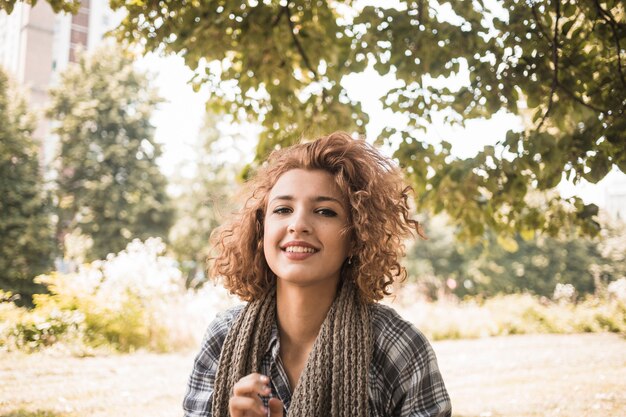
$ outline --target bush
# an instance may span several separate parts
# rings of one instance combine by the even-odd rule
[[[79,335],[80,331],[83,326],[83,317],[80,312],[62,311],[56,310],[46,317],[36,314],[25,315],[24,320],[16,323],[12,330],[12,336],[15,344],[19,349],[31,351],[43,347],[51,346],[62,339],[68,340],[74,336]]]
[[[0,303],[0,348],[32,351],[51,346],[65,346],[73,352],[88,353],[95,348],[123,352],[129,352],[141,348],[159,352],[182,349],[197,345],[206,325],[216,312],[232,304],[232,299],[227,296],[225,291],[209,287],[194,293],[185,291],[181,274],[174,261],[164,255],[165,246],[160,239],[148,239],[145,243],[132,241],[125,250],[102,261],[97,261],[81,266],[77,272],[64,274],[56,272],[38,277],[37,282],[47,285],[49,293],[34,296],[34,309],[28,310],[17,307],[4,296],[4,302]]]
[[[408,285],[402,290],[403,295],[387,302],[399,311],[402,316],[413,323],[432,340],[468,338],[521,334],[544,333],[615,332],[626,334],[626,302],[616,297],[596,297],[590,296],[579,302],[555,302],[543,297],[539,297],[528,294],[520,294],[500,295],[483,301],[478,298],[468,298],[462,301],[451,298],[430,303],[426,302],[416,303],[414,298],[407,294],[415,291],[415,286]]]
[[[166,246],[158,239],[149,239],[144,243],[135,240],[123,251],[104,260],[83,265],[76,273],[53,273],[39,277],[38,282],[48,285],[49,293],[37,295],[34,299],[35,307],[30,310],[14,305],[12,294],[0,292],[0,349],[32,351],[46,348],[59,349],[80,355],[91,354],[96,350],[127,352],[143,349],[159,352],[197,348],[208,324],[215,314],[238,302],[221,287],[206,285],[198,291],[185,290],[182,276],[174,261],[164,255]],[[610,332],[626,333],[626,278],[614,282],[599,296],[589,296],[575,303],[572,290],[554,292],[556,301],[528,294],[501,295],[484,300],[476,297],[459,301],[455,298],[442,298],[435,302],[415,302],[420,296],[420,286],[410,283],[395,291],[395,298],[385,300],[433,340],[535,333]]]

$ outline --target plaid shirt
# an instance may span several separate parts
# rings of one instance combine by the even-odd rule
[[[373,356],[369,372],[369,400],[371,417],[396,416],[400,417],[451,416],[451,403],[438,367],[434,351],[424,336],[411,324],[400,317],[392,308],[379,304],[371,304],[371,314],[374,343]],[[208,328],[200,353],[196,357],[183,404],[186,417],[210,417],[214,384],[222,346],[233,321],[242,310],[243,306],[237,306],[218,315]],[[278,397],[283,403],[286,411],[290,408],[291,392],[287,376],[279,355],[279,338],[276,324],[274,324],[267,352],[262,359],[260,373],[269,376],[273,397]]]

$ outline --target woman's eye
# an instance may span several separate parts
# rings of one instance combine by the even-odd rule
[[[290,212],[290,209],[287,207],[278,207],[273,210],[273,213],[278,214],[286,214]]]
[[[333,217],[337,216],[337,214],[334,210],[328,209],[318,209],[317,212],[318,213],[324,216],[329,217]]]

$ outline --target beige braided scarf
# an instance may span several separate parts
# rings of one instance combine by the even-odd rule
[[[372,344],[371,328],[368,306],[360,300],[354,284],[343,284],[324,321],[292,397],[288,412],[290,417],[329,416],[369,416],[368,397],[368,372],[371,360]],[[249,303],[239,315],[232,326],[223,345],[216,378],[212,404],[214,417],[227,417],[229,397],[235,383],[244,376],[260,370],[260,362],[268,347],[272,325],[275,320],[276,298],[274,290],[262,299]]]

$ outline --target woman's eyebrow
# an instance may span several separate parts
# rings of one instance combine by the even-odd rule
[[[318,202],[324,202],[328,201],[335,202],[340,205],[343,205],[341,201],[338,199],[334,197],[328,196],[318,196],[314,198],[313,201]]]
[[[330,196],[325,196],[321,195],[323,196],[318,196],[311,198],[312,201],[317,202],[325,202],[329,201],[334,202],[340,205],[343,205],[341,201],[337,198]],[[292,201],[295,199],[294,196],[290,195],[280,195],[282,196],[277,196],[271,199],[270,203],[276,200],[288,201]]]

